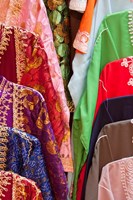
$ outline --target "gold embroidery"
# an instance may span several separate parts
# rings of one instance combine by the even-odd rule
[[[0,171],[0,200],[4,199],[1,197],[5,197],[5,196],[4,192],[8,192],[7,186],[10,185],[11,185],[11,174],[8,172]]]
[[[12,102],[12,88],[9,83],[9,81],[8,83],[4,77],[0,85],[0,91],[2,91],[2,94],[0,100],[0,108],[1,106],[0,113],[0,125],[2,126],[6,126],[7,124],[7,120],[8,110],[10,110],[10,105]]]
[[[25,184],[25,180],[30,185],[32,186],[30,188],[32,193],[32,190],[36,191],[35,192],[35,197],[34,195],[33,199],[38,200],[42,200],[41,196],[41,192],[37,187],[35,183],[35,182],[32,181],[23,177],[19,176],[18,175],[13,173],[13,190],[12,199],[15,200],[28,200],[27,196],[30,195],[28,190],[28,193],[26,193],[26,185],[28,184]]]
[[[28,34],[24,34],[26,33],[18,28],[14,28],[15,45],[16,53],[16,67],[17,77],[17,81],[19,84],[21,80],[25,70],[26,66],[26,59],[25,50],[26,44],[24,44],[24,42],[23,38],[25,37],[27,40],[26,35]]]
[[[54,142],[53,141],[49,141],[48,143],[47,141],[46,147],[47,151],[51,154],[56,154],[56,151],[55,146],[56,146]]]
[[[6,164],[7,158],[6,160],[7,155],[8,147],[7,149],[8,137],[8,133],[6,128],[2,127],[0,127],[0,170],[5,170],[6,166]]]
[[[8,50],[7,49],[7,46],[9,46],[10,38],[10,34],[12,34],[12,31],[10,27],[5,27],[5,26],[1,24],[0,28],[2,32],[2,36],[0,42],[0,60],[2,57],[3,54],[4,56],[4,51]]]

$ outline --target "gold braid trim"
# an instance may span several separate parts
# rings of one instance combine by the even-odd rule
[[[16,84],[13,84],[13,127],[19,130],[24,131],[25,131],[24,126],[24,111],[23,100],[21,99],[22,93],[22,89],[18,87],[20,86]]]
[[[14,28],[14,33],[15,41],[16,57],[16,68],[17,78],[17,82],[20,83],[23,75],[25,71],[26,67],[26,58],[25,47],[28,47],[26,46],[28,45],[24,44],[24,40],[23,40],[25,36],[25,39],[27,39],[25,31],[21,31],[19,28],[15,27]]]
[[[25,188],[26,184],[25,186],[25,181],[29,183],[32,187],[31,188],[31,193],[33,188],[34,189],[36,193],[35,194],[34,199],[37,200],[43,200],[40,196],[41,192],[37,187],[35,183],[35,182],[25,178],[26,177],[18,176],[18,175],[13,173],[13,187],[12,200],[27,200],[28,198],[27,199],[27,194],[25,190],[26,186]]]
[[[1,200],[4,198],[2,197],[6,197],[5,196],[4,192],[8,192],[7,186],[10,185],[11,185],[11,178],[12,180],[11,173],[10,172],[0,171],[0,200]]]
[[[5,170],[6,166],[7,156],[8,147],[7,149],[8,138],[9,134],[8,135],[7,128],[5,127],[0,127],[0,170]]]
[[[0,85],[0,90],[2,93],[0,100],[0,109],[1,107],[0,112],[0,126],[7,126],[7,120],[8,110],[10,110],[10,104],[12,104],[12,88],[9,81],[6,81],[6,80],[4,77]]]
[[[2,24],[1,23],[0,28],[2,31],[2,36],[0,42],[0,61],[2,57],[3,54],[4,56],[4,53],[7,49],[8,45],[9,47],[10,38],[10,34],[12,34],[12,32],[11,27],[6,27]]]

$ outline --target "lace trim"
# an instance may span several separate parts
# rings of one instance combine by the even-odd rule
[[[2,36],[0,42],[0,61],[3,55],[4,55],[4,51],[6,51],[8,46],[9,46],[10,38],[10,34],[12,34],[12,32],[11,28],[7,27],[6,27],[1,24],[0,28],[1,26]]]
[[[121,174],[121,181],[125,194],[127,200],[132,200],[133,198],[133,159],[128,160],[122,161],[121,162],[120,168]]]
[[[2,197],[6,197],[5,196],[4,192],[8,192],[7,186],[10,185],[11,185],[11,178],[12,180],[10,172],[8,172],[0,171],[0,200],[1,200],[4,198]]]
[[[78,2],[74,0],[71,0],[69,4],[69,8],[72,10],[79,11],[80,12],[84,12],[86,8],[87,2],[87,0],[79,0]]]
[[[131,56],[127,58],[124,58],[122,62],[121,61],[121,66],[123,66],[127,68],[128,68],[129,72],[129,74],[133,77],[133,56]],[[130,78],[129,79],[127,83],[129,86],[133,86],[133,78]],[[129,59],[130,59],[130,60],[129,61]]]
[[[78,30],[76,37],[73,44],[73,47],[81,52],[86,53],[87,53],[88,43],[90,38],[90,34],[89,33],[84,31],[85,32],[80,32],[80,30]]]
[[[129,32],[132,46],[133,44],[133,11],[128,11],[128,20]]]

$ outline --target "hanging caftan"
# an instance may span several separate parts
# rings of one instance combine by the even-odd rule
[[[44,200],[42,196],[41,192],[36,185],[34,181],[31,180],[21,176],[15,173],[11,172],[0,171],[0,199],[3,200]]]
[[[133,199],[133,171],[132,173],[133,165],[133,157],[128,157],[130,158],[124,158],[110,163],[103,167],[102,172],[101,178],[98,187],[98,200],[105,200],[103,199],[110,200],[118,200]],[[117,175],[117,179],[116,177]]]
[[[104,126],[104,125],[115,122],[123,120],[125,120],[133,118],[133,95],[129,96],[126,96],[115,98],[108,99],[103,102],[100,107],[95,120],[92,131],[90,143],[89,152],[86,164],[87,164],[87,167],[85,171],[83,168],[80,174],[80,179],[81,181],[84,180],[84,185],[82,182],[82,186],[79,182],[79,187],[82,187],[82,196],[86,195],[85,194],[85,191],[88,174],[92,163],[92,159],[94,152],[95,144],[101,130]]]
[[[69,124],[69,115],[70,115],[65,96],[63,82],[60,69],[58,60],[53,41],[53,37],[49,22],[49,20],[47,16],[47,13],[43,0],[5,0],[0,3],[0,10],[3,10],[0,14],[0,22],[5,23],[6,26],[15,26],[24,28],[26,30],[37,33],[41,38],[43,42],[44,48],[47,54],[48,58],[48,62],[53,85],[56,92],[58,96],[62,111],[64,114],[64,119],[67,125],[68,128]]]
[[[41,94],[33,89],[23,86],[16,84],[6,80],[2,75],[0,78],[0,92],[1,90],[0,97],[0,126],[6,126],[16,128],[19,130],[24,131],[37,137],[41,143],[43,155],[46,162],[46,166],[51,185],[54,195],[55,199],[59,199],[62,200],[66,199],[67,195],[67,186],[66,177],[64,173],[63,167],[61,163],[60,157],[57,144],[55,138],[51,125],[45,101]]]
[[[131,38],[132,34],[132,23],[133,19],[132,15],[133,11],[125,11],[121,12],[107,16],[102,23],[100,27],[98,35],[95,43],[94,50],[87,76],[87,81],[86,88],[79,104],[74,114],[73,131],[74,152],[75,166],[74,191],[76,191],[77,183],[77,179],[80,171],[87,157],[89,149],[89,145],[92,126],[94,115],[98,90],[98,84],[100,73],[106,64],[114,60],[121,59],[119,58],[131,56],[133,53],[133,43]]]
[[[42,42],[39,37],[32,33],[16,27],[6,27],[2,24],[0,27],[1,42],[0,47],[1,47],[0,54],[0,74],[4,76],[11,81],[19,83],[33,88],[41,92],[45,99],[47,105],[51,123],[53,128],[57,143],[60,149],[60,154],[63,165],[65,171],[72,171],[73,169],[71,153],[70,144],[70,131],[64,118],[64,114],[61,108],[60,103],[53,86],[49,72],[49,66],[48,66],[46,53],[45,53]],[[12,70],[12,77],[9,68],[9,63]],[[16,75],[17,72],[17,77]]]
[[[98,184],[100,180],[102,168],[107,164],[113,161],[121,159],[125,157],[129,157],[133,155],[133,145],[132,141],[133,135],[133,125],[132,120],[125,120],[127,121],[122,121],[109,124],[105,126],[104,127],[101,131],[95,147],[95,150],[92,162],[92,164],[88,177],[86,188],[85,200],[97,200],[98,198]],[[117,176],[116,174],[116,178],[117,180]]]
[[[20,131],[14,128],[4,127],[0,126],[0,170],[12,171],[18,174],[34,181],[35,181],[40,190],[41,190],[43,198],[49,200],[53,200],[54,198],[52,194],[52,192],[49,180],[47,173],[46,165],[43,159],[43,157],[41,149],[41,145],[37,138],[33,136],[22,131]]]
[[[58,57],[62,75],[65,91],[65,92],[67,99],[67,103],[70,111],[73,112],[74,110],[73,103],[68,90],[68,83],[70,79],[71,74],[70,59],[70,33],[69,35],[70,30],[69,13],[68,7],[66,1],[66,0],[57,1],[51,0],[43,0],[46,6],[47,11],[51,27],[53,34],[53,38],[55,47]]]
[[[72,66],[73,70],[73,75],[70,80],[68,87],[75,106],[76,108],[84,90],[86,87],[87,71],[89,67],[89,64],[91,60],[94,46],[98,31],[100,25],[102,21],[106,15],[121,11],[129,9],[133,9],[133,2],[129,0],[126,0],[126,4],[124,0],[101,0],[97,0],[94,11],[92,25],[90,33],[89,39],[86,45],[87,49],[86,50],[87,54],[84,54],[76,53],[73,62]],[[84,38],[83,42],[85,43],[86,40]],[[80,45],[79,43],[79,47],[81,47],[84,45]],[[90,4],[92,0],[89,0],[88,3],[90,2]],[[86,22],[89,23],[89,20]],[[82,44],[82,39],[81,42]],[[125,54],[124,57],[126,56]]]

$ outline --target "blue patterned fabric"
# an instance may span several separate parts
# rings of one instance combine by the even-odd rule
[[[54,199],[52,193],[51,187],[49,181],[46,168],[41,150],[41,146],[39,140],[33,136],[22,131],[20,131],[14,128],[4,127],[0,127],[0,169],[2,165],[3,166],[1,161],[3,156],[3,152],[6,153],[4,157],[6,158],[6,166],[5,170],[7,170],[12,171],[32,180],[36,182],[39,188],[41,189],[43,197],[46,200],[52,200]],[[6,150],[5,152],[7,146],[7,153]]]

